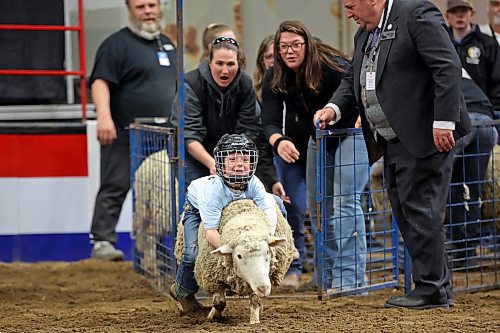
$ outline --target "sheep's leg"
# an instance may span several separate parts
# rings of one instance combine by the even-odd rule
[[[260,298],[256,294],[252,294],[250,297],[250,324],[256,324],[260,323],[260,311],[262,307],[262,303]]]
[[[220,292],[215,292],[213,295],[212,307],[210,312],[207,317],[210,321],[221,317],[222,313],[226,306],[226,302],[225,293],[224,291],[218,291]]]

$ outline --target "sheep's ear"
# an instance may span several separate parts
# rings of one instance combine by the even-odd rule
[[[225,255],[231,255],[233,252],[233,248],[229,245],[226,244],[212,251],[211,250],[211,254],[218,256]]]
[[[284,245],[286,241],[286,238],[277,237],[273,236],[269,236],[267,240],[268,245],[271,247]]]

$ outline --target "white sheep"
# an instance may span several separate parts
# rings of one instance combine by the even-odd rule
[[[158,243],[171,229],[170,217],[171,215],[170,203],[171,199],[170,178],[171,165],[169,161],[168,151],[164,149],[152,154],[145,158],[135,172],[133,185],[134,195],[134,204],[135,210],[133,216],[132,232],[132,237],[135,241],[135,248],[144,254],[141,260],[141,266],[146,276],[156,278],[160,277],[160,267],[165,265],[161,261],[163,257],[157,255]],[[160,283],[159,279],[155,282]]]
[[[496,221],[496,225],[497,235],[500,230],[500,221],[497,217],[500,212],[500,145],[496,144],[490,157],[487,169],[484,183],[482,186],[482,201],[484,202],[482,206],[482,219],[487,220],[492,220]]]
[[[261,297],[269,296],[272,286],[276,287],[280,285],[293,259],[298,257],[298,253],[295,248],[291,228],[277,206],[278,221],[274,237],[269,236],[269,230],[264,212],[256,206],[252,200],[238,200],[231,203],[223,210],[219,227],[219,232],[221,236],[221,246],[214,250],[205,237],[203,225],[200,226],[198,238],[199,245],[198,255],[196,259],[194,271],[199,287],[213,295],[213,305],[208,317],[209,321],[220,316],[226,305],[225,293],[243,296],[250,296],[250,323],[255,324],[260,322]],[[183,225],[179,222],[175,253],[177,260],[182,260],[183,244]]]

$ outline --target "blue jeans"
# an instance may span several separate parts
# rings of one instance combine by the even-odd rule
[[[302,260],[305,256],[304,220],[306,208],[306,168],[303,164],[293,163],[291,164],[286,162],[278,156],[274,156],[274,162],[277,170],[278,176],[287,194],[290,198],[291,203],[289,204],[285,203],[285,207],[288,214],[288,221],[292,229],[294,240],[294,244],[300,254],[300,258],[294,259],[289,269],[288,273],[298,274],[302,274]]]
[[[361,193],[369,180],[370,170],[367,152],[363,136],[358,134],[344,138],[335,152],[328,152],[326,156],[325,173],[326,178],[324,183],[326,187],[325,192],[325,223],[324,262],[324,287],[329,288],[353,288],[365,285],[364,277],[366,269],[366,234],[364,216],[361,204]],[[309,210],[311,215],[311,222],[313,234],[317,234],[316,193],[316,143],[310,138],[308,149],[308,174],[307,189]],[[315,282],[318,277],[315,272]]]
[[[184,226],[184,252],[176,274],[176,284],[185,291],[189,293],[195,293],[198,291],[199,287],[194,277],[194,268],[195,262],[198,252],[198,232],[201,221],[201,218],[198,209],[194,208],[187,200],[184,206],[184,214],[182,222]]]
[[[475,248],[479,240],[471,240],[480,236],[481,226],[480,222],[481,216],[481,187],[486,175],[488,162],[493,148],[497,141],[497,132],[494,126],[488,125],[483,125],[479,126],[474,126],[472,131],[456,143],[454,163],[452,174],[451,199],[452,204],[450,218],[454,225],[451,228],[451,235],[454,242],[453,247],[456,249],[463,249],[469,247]],[[470,121],[489,121],[492,119],[484,114],[473,112],[469,112]],[[456,257],[465,257],[466,253],[458,251]],[[468,194],[465,190],[465,185],[468,189]]]

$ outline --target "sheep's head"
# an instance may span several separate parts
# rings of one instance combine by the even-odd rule
[[[279,246],[285,243],[286,239],[269,236],[266,240],[251,240],[242,244],[232,245],[226,244],[210,252],[215,255],[231,256],[233,261],[233,265],[236,275],[248,283],[255,294],[260,297],[264,297],[269,296],[271,289],[271,283],[269,277],[271,255],[269,247]]]

